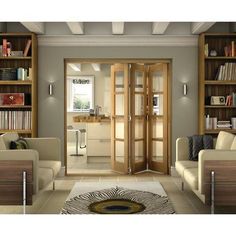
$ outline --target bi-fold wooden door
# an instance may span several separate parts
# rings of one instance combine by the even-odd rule
[[[127,64],[114,64],[111,68],[111,76],[112,80],[111,87],[111,98],[112,104],[111,127],[112,137],[111,142],[112,170],[123,173],[134,173],[149,169],[160,172],[167,173],[167,133],[167,114],[168,111],[167,106],[167,64],[161,63],[153,65]]]

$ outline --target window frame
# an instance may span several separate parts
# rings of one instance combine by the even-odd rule
[[[95,76],[93,75],[80,75],[76,76],[67,76],[67,100],[68,98],[67,107],[68,107],[67,112],[80,113],[89,113],[89,111],[90,109],[94,109],[94,100],[95,96],[94,92],[94,86]],[[90,80],[92,85],[92,95],[90,108],[88,110],[74,110],[73,107],[73,93],[72,88],[73,84],[73,80]]]

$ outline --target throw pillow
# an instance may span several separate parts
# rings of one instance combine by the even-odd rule
[[[10,149],[28,149],[29,147],[27,141],[23,138],[19,138],[19,139],[15,141],[11,141],[10,144]]]
[[[231,149],[231,146],[233,142],[235,135],[234,135],[231,133],[223,131],[220,131],[218,135],[215,149]]]

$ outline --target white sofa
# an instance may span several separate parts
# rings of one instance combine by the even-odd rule
[[[19,137],[17,133],[6,133],[1,135],[0,136],[0,160],[33,160],[33,194],[37,194],[41,190],[45,188],[48,185],[53,182],[53,188],[55,188],[54,180],[60,170],[61,166],[61,149],[60,140],[57,138],[25,138],[28,144],[30,149],[23,149],[9,150],[10,142],[18,139]]]
[[[204,161],[209,160],[236,160],[236,136],[228,132],[220,131],[216,140],[214,140],[214,149],[202,150],[199,153],[198,157],[198,161],[193,161],[189,160],[189,155],[188,138],[186,137],[178,138],[176,141],[176,158],[175,167],[177,172],[181,177],[183,181],[187,183],[194,193],[205,203],[204,188],[203,184],[204,182]]]

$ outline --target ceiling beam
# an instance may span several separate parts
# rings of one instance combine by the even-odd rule
[[[81,72],[81,64],[79,63],[68,63],[68,64],[74,71],[78,71]]]
[[[124,22],[112,22],[112,34],[124,34]]]
[[[43,34],[45,33],[44,24],[43,22],[21,22],[21,24],[31,32],[33,32],[37,34]]]
[[[153,22],[152,25],[152,34],[164,34],[170,22]]]
[[[199,34],[206,31],[212,26],[216,23],[214,22],[193,22],[192,25],[192,34]]]
[[[93,63],[91,64],[94,70],[94,71],[99,72],[97,71],[101,71],[101,65],[97,63]]]
[[[74,34],[84,34],[84,27],[83,22],[67,22],[67,24],[70,29],[73,35]]]

